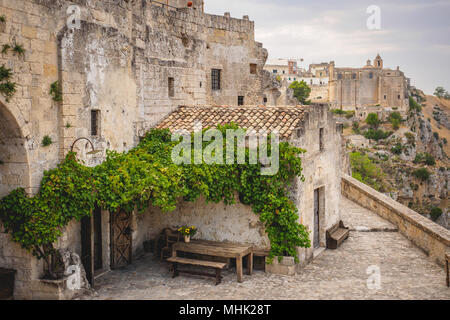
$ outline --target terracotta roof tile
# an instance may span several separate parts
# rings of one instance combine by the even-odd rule
[[[157,128],[165,128],[169,129],[173,132],[178,130],[185,129],[189,131],[193,131],[195,122],[201,122],[203,128],[210,127],[214,127],[218,124],[224,125],[233,122],[244,128],[252,128],[256,133],[278,131],[281,139],[286,139],[290,137],[304,116],[306,107],[302,106],[283,106],[277,107],[243,106],[236,107],[228,106],[181,106],[170,114],[157,125]]]

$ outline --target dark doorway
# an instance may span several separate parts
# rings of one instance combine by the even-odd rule
[[[92,216],[88,216],[81,219],[81,258],[83,265],[85,269],[87,279],[92,286],[94,286],[94,263],[93,259],[94,253],[94,247],[93,245],[94,241],[93,234],[94,236],[93,227],[93,220]]]
[[[101,216],[102,212],[101,209],[96,207],[91,216],[82,218],[81,223],[81,236],[82,244],[81,248],[82,254],[82,262],[85,269],[87,278],[92,287],[94,283],[95,272],[103,268],[102,249],[102,223]]]
[[[100,208],[95,208],[93,217],[94,223],[94,269],[95,271],[103,269],[102,248],[102,216],[102,212]]]
[[[319,189],[314,190],[314,231],[313,246],[314,248],[318,248],[320,247],[319,226],[319,212],[320,208],[319,195]]]
[[[132,220],[132,214],[121,210],[115,214],[111,212],[111,268],[115,269],[131,264],[132,260],[132,230],[131,226]]]
[[[321,236],[322,237],[325,237],[323,228],[325,220],[325,187],[321,187],[314,190],[314,213],[313,248],[315,249],[320,248],[321,244]],[[322,238],[323,241],[325,241],[324,238]]]

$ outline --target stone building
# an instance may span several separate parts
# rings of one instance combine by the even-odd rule
[[[384,68],[383,60],[378,54],[373,63],[368,59],[366,66],[359,68],[336,68],[334,62],[330,62],[329,73],[330,78],[329,87],[329,101],[333,108],[356,111],[356,115],[361,118],[366,117],[368,113],[373,112],[391,111],[396,110],[405,116],[409,106],[408,97],[408,80],[398,66],[395,70]]]
[[[193,1],[189,8],[185,1],[118,0],[97,1],[3,0],[0,7],[6,22],[0,22],[0,39],[2,44],[19,44],[25,49],[24,53],[4,52],[0,57],[0,64],[12,70],[11,81],[16,82],[16,92],[10,99],[0,96],[0,198],[19,186],[32,195],[38,191],[43,172],[55,167],[72,148],[87,165],[96,165],[104,161],[106,150],[126,151],[136,145],[143,134],[173,112],[180,112],[179,105],[205,106],[234,105],[260,105],[264,103],[263,67],[267,58],[267,51],[254,38],[254,23],[246,16],[240,19],[203,13],[203,1]],[[290,137],[309,152],[305,157],[306,186],[298,185],[293,198],[305,213],[301,222],[313,228],[312,216],[313,200],[306,196],[319,188],[317,201],[327,198],[330,202],[320,213],[320,245],[324,245],[323,230],[338,219],[337,199],[340,185],[336,179],[338,171],[327,165],[340,159],[336,147],[340,138],[333,121],[322,105],[307,111],[302,108],[292,107],[277,111],[284,116],[277,120],[277,128],[290,118]],[[82,246],[82,236],[91,223],[97,226],[94,232],[102,235],[102,241],[95,240],[94,264],[97,273],[131,261],[115,256],[110,234],[122,230],[116,225],[117,219],[130,219],[133,226],[132,256],[142,252],[143,241],[154,235],[156,228],[142,229],[143,223],[135,216],[114,215],[96,209],[92,221],[72,222],[55,245],[56,249],[64,249],[84,257],[87,249]],[[0,268],[16,269],[15,298],[29,299],[46,298],[68,298],[74,293],[65,291],[66,283],[41,281],[45,266],[9,238],[0,225]],[[246,212],[242,227],[258,238],[257,243],[266,249],[268,245],[250,210],[237,205],[233,213]],[[223,225],[223,208],[216,208],[215,226]],[[247,108],[253,113],[269,116],[272,109]],[[52,85],[61,91],[61,100],[49,93]],[[323,150],[318,145],[319,133],[324,141]],[[304,259],[311,257],[312,251],[303,253]],[[213,234],[205,234],[205,238],[216,239]]]
[[[6,0],[0,2],[0,11],[6,20],[0,23],[0,44],[20,45],[25,51],[21,55],[11,50],[0,55],[0,64],[12,70],[11,82],[16,83],[16,92],[9,100],[0,94],[0,198],[19,186],[25,188],[31,196],[37,192],[44,171],[55,167],[72,148],[79,153],[79,158],[89,165],[96,165],[103,161],[107,149],[125,151],[136,145],[140,135],[181,104],[206,105],[263,104],[262,73],[268,52],[254,38],[254,23],[246,16],[240,19],[203,13],[203,1],[194,0],[189,8],[186,1],[110,0],[94,1]],[[45,286],[37,280],[43,275],[43,262],[38,262],[2,232],[0,236],[0,267],[17,270],[15,292],[17,298],[46,297]],[[62,238],[57,246],[81,254],[80,224],[73,223]],[[51,85],[56,83],[61,90],[62,101],[55,101],[50,93]],[[102,226],[106,227],[110,215],[105,214]],[[93,147],[86,141],[78,138],[86,138],[93,142]],[[109,252],[104,251],[105,261],[109,259]],[[88,155],[93,148],[97,151],[95,155]],[[50,144],[43,146],[44,136]]]
[[[299,65],[299,62],[302,63],[303,59],[299,61],[294,59],[269,59],[264,67],[264,71],[271,73],[273,77],[277,77],[282,84],[278,89],[278,95],[271,92],[272,88],[265,94],[271,97],[277,97],[272,101],[272,105],[282,105],[286,104],[286,91],[291,83],[295,81],[301,82],[302,81],[306,82],[311,89],[310,97],[310,101],[319,103],[328,101],[328,97],[329,67],[329,63],[310,64],[307,70]]]
[[[346,171],[343,159],[344,150],[341,137],[342,125],[336,123],[326,104],[314,104],[310,106],[285,106],[269,107],[255,106],[233,107],[227,106],[205,107],[195,107],[183,106],[173,112],[159,124],[157,128],[169,128],[172,132],[180,130],[194,131],[195,123],[201,123],[203,128],[212,127],[233,122],[257,135],[263,132],[278,132],[282,141],[289,141],[292,145],[308,150],[302,157],[302,165],[305,182],[301,182],[300,178],[296,178],[291,189],[291,197],[300,212],[300,223],[306,226],[311,232],[311,249],[298,248],[302,264],[313,258],[314,252],[326,246],[325,231],[340,221],[339,203],[341,194],[340,185],[341,172]],[[238,204],[228,207],[224,205],[206,204],[202,201],[196,203],[181,203],[176,211],[169,216],[154,208],[140,218],[138,227],[147,238],[153,238],[162,227],[192,223],[199,227],[199,237],[210,240],[221,241],[227,240],[242,243],[250,243],[259,251],[270,250],[270,244],[262,224],[252,211],[251,207]]]

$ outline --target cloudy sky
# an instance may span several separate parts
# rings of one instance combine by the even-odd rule
[[[306,64],[335,60],[337,67],[362,67],[368,59],[373,60],[378,52],[383,57],[385,67],[392,68],[399,66],[411,80],[412,84],[432,95],[436,86],[443,86],[450,91],[450,0],[398,0],[394,1],[382,0],[327,0],[315,1],[293,0],[205,0],[205,11],[209,13],[223,15],[226,11],[230,12],[232,17],[240,18],[244,15],[249,15],[251,20],[255,21],[256,40],[263,43],[269,52],[269,58],[303,58]],[[367,21],[370,15],[366,10],[371,4],[380,7],[381,29],[372,31],[367,28]]]

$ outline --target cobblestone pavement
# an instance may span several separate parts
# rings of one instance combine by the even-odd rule
[[[112,271],[98,280],[95,293],[90,296],[84,296],[83,299],[112,299],[116,300],[137,299],[199,299],[203,300],[216,299],[282,299],[289,300],[314,299],[450,299],[450,290],[445,285],[445,270],[433,262],[421,251],[395,230],[394,226],[373,213],[344,198],[342,204],[343,221],[353,229],[348,238],[338,250],[327,250],[304,268],[302,272],[292,277],[268,274],[256,270],[252,276],[244,275],[244,283],[237,283],[234,270],[226,271],[221,285],[215,287],[213,279],[193,276],[181,276],[174,279],[170,277],[168,265],[159,263],[149,256],[144,257],[125,269]],[[374,265],[379,266],[381,274],[381,288],[377,290],[369,290],[367,284],[367,268]]]

